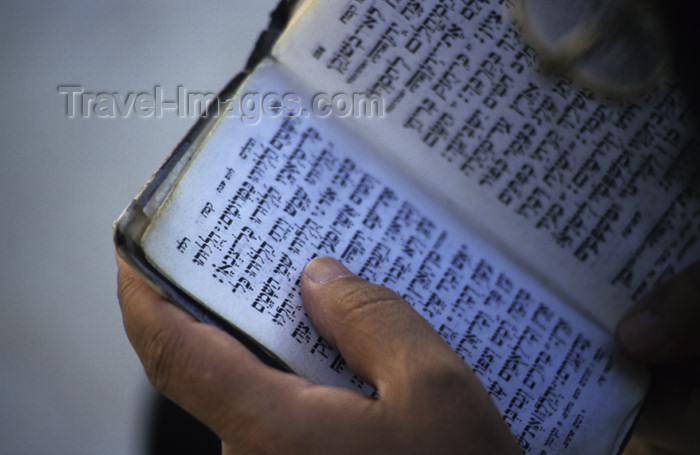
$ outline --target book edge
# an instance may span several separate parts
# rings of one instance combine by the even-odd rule
[[[156,211],[176,184],[179,176],[193,157],[197,149],[217,122],[215,107],[221,105],[235,93],[245,80],[261,62],[270,56],[270,52],[291,19],[298,0],[281,0],[270,14],[270,20],[266,29],[262,31],[246,63],[244,70],[238,73],[219,93],[216,98],[190,129],[185,136],[120,215],[114,223],[112,237],[118,255],[122,258],[160,294],[199,321],[210,324],[232,335],[264,363],[275,368],[288,372],[293,371],[272,352],[264,348],[254,339],[208,309],[150,264],[141,246],[141,238]]]

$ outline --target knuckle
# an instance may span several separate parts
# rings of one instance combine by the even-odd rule
[[[353,286],[346,291],[342,298],[345,310],[345,318],[363,318],[367,317],[368,313],[381,312],[398,304],[405,304],[404,300],[395,292],[381,285],[363,283],[363,286]]]
[[[410,379],[407,385],[408,390],[407,396],[412,397],[411,404],[415,406],[423,406],[426,399],[435,404],[440,403],[440,408],[463,409],[470,409],[473,401],[481,394],[486,392],[465,363],[460,360],[459,362],[443,357],[439,360],[427,363],[420,360],[416,360]]]
[[[437,390],[459,392],[466,390],[465,384],[469,383],[471,376],[471,372],[464,362],[456,357],[441,356],[439,360],[435,362],[428,368],[424,368],[422,375],[423,388],[429,390]]]
[[[118,276],[117,297],[122,307],[128,306],[129,302],[133,301],[140,288],[140,282],[136,275],[119,270]]]
[[[144,336],[145,341],[140,356],[146,375],[155,388],[167,394],[174,371],[176,363],[176,358],[180,350],[178,346],[180,342],[179,336],[171,330],[161,327],[146,328]]]

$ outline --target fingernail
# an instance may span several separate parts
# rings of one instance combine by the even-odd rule
[[[622,320],[618,328],[618,335],[621,341],[630,353],[637,354],[645,354],[662,348],[669,340],[669,334],[667,330],[654,315],[651,311],[647,309],[633,314]]]
[[[355,275],[342,264],[338,261],[328,256],[321,256],[314,259],[307,264],[304,269],[304,273],[312,280],[320,284],[324,284],[341,278]]]

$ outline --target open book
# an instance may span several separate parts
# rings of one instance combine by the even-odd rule
[[[647,394],[645,368],[627,360],[615,346],[613,331],[618,318],[640,297],[700,255],[700,175],[690,107],[670,81],[643,100],[620,102],[602,98],[562,78],[544,77],[537,72],[537,55],[511,23],[504,2],[483,0],[351,0],[332,2],[307,0],[280,4],[247,69],[228,86],[114,226],[117,250],[166,296],[202,320],[219,325],[239,337],[261,357],[316,382],[350,387],[372,395],[373,389],[350,371],[339,354],[315,333],[303,311],[297,286],[304,263],[318,255],[332,255],[366,280],[385,285],[401,294],[473,369],[526,453],[619,453]]]

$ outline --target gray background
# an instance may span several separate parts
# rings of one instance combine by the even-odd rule
[[[82,85],[87,91],[122,93],[152,91],[155,85],[162,86],[166,94],[174,95],[179,84],[191,91],[219,91],[244,63],[276,0],[213,0],[201,1],[5,0],[0,15],[1,126],[0,197],[0,294],[3,303],[0,318],[0,449],[3,454],[141,454],[152,391],[124,335],[117,306],[111,223],[194,122],[194,118],[179,118],[174,113],[159,119],[144,119],[133,115],[128,119],[66,118],[65,98],[56,91],[60,84]]]

